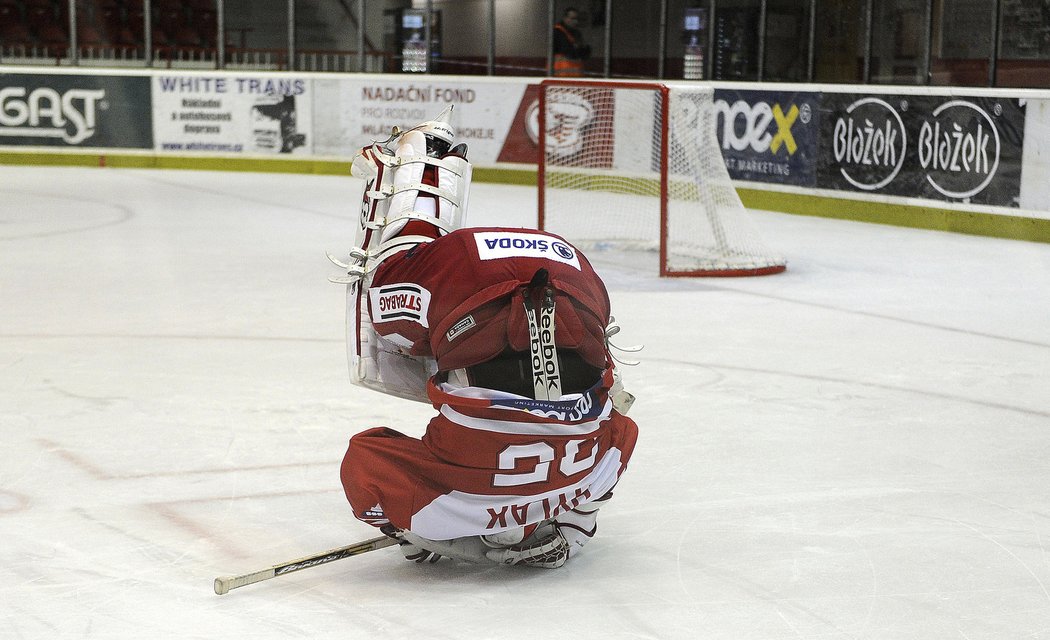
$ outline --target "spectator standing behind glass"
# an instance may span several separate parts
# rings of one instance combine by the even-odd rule
[[[557,77],[582,77],[584,73],[584,62],[590,55],[591,47],[583,42],[582,35],[577,26],[579,22],[579,13],[575,8],[569,7],[564,11],[562,19],[553,28],[553,74]]]

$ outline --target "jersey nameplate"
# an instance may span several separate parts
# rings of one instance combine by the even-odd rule
[[[401,320],[415,322],[429,329],[427,316],[431,297],[430,291],[414,283],[395,283],[369,289],[372,317],[373,324]]]
[[[563,263],[580,270],[580,263],[575,249],[566,243],[549,236],[529,233],[503,232],[479,232],[474,234],[480,260],[488,260],[523,257],[547,259]]]

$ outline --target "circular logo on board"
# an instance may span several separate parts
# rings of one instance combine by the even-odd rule
[[[580,95],[567,91],[548,91],[546,116],[545,149],[549,155],[562,158],[571,156],[579,152],[584,144],[583,133],[594,117],[594,108],[590,101]],[[537,112],[536,119],[537,132],[539,124]]]
[[[943,195],[951,198],[968,199],[986,188],[996,174],[1000,160],[1001,143],[998,130],[990,114],[979,106],[966,100],[954,100],[939,106],[921,126],[918,136],[918,152],[920,165],[926,172],[926,178],[930,185]]]
[[[846,114],[835,122],[833,136],[833,156],[844,179],[856,188],[867,191],[875,191],[889,184],[899,173],[904,163],[907,144],[907,134],[902,120],[897,110],[887,102],[879,98],[867,97],[852,103],[846,110]]]

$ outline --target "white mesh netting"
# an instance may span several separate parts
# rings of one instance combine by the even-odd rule
[[[769,249],[761,240],[733,186],[717,144],[712,88],[646,83],[545,81],[542,85],[545,134],[541,185],[541,227],[563,236],[583,248],[614,248],[661,251],[662,275],[758,275],[783,271],[786,259]],[[669,100],[666,127],[662,101]]]

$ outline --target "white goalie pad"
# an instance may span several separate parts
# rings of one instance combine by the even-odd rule
[[[441,158],[429,155],[436,140],[442,149],[451,145],[455,133],[448,124],[451,107],[434,120],[403,132],[395,130],[390,140],[383,144],[375,143],[363,149],[352,161],[351,174],[366,181],[355,245],[347,265],[333,259],[336,264],[347,269],[346,277],[329,279],[347,285],[347,343],[351,382],[395,396],[426,402],[426,382],[437,370],[434,359],[408,355],[408,344],[400,344],[396,337],[383,337],[374,330],[369,311],[368,293],[375,270],[385,259],[434,238],[403,233],[407,223],[416,219],[437,227],[437,235],[443,235],[464,225],[472,169],[470,163],[455,150]]]
[[[366,286],[361,281],[347,287],[347,350],[350,369],[350,378],[352,383],[391,395],[421,402],[429,403],[426,392],[426,382],[438,371],[434,358],[410,356],[406,348],[378,334],[374,329],[371,320]],[[359,295],[359,290],[366,292]]]
[[[396,152],[392,154],[377,143],[365,148],[353,161],[351,174],[367,181],[362,203],[360,225],[351,259],[356,260],[363,269],[361,275],[371,272],[389,256],[431,239],[423,236],[406,236],[401,233],[409,221],[418,220],[433,225],[440,236],[464,226],[472,167],[464,157],[452,155],[441,158],[432,158],[426,155],[427,142],[422,132],[413,130],[399,136]],[[424,172],[428,166],[434,167],[437,185],[424,182]]]

